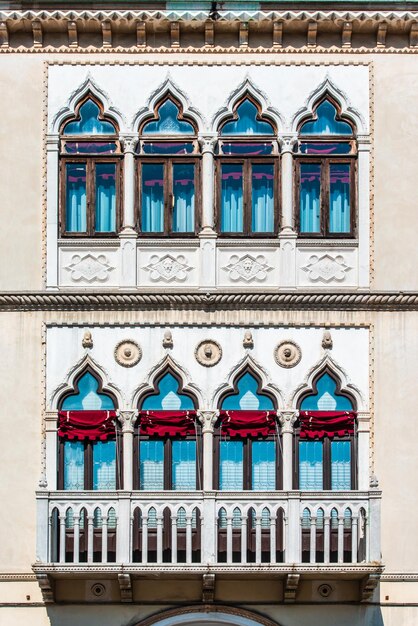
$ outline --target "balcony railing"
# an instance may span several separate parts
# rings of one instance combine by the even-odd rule
[[[341,492],[214,492],[87,492],[41,491],[37,493],[38,507],[38,543],[37,564],[55,564],[58,568],[84,563],[99,567],[111,563],[141,568],[169,568],[181,563],[187,568],[246,567],[267,565],[272,567],[289,564],[378,564],[380,560],[380,491],[373,490]]]

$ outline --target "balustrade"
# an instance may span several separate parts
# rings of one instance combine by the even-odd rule
[[[139,566],[159,564],[163,567],[182,563],[190,567],[197,565],[247,566],[263,564],[274,565],[290,563],[322,564],[367,563],[379,560],[380,493],[374,490],[369,492],[213,492],[182,493],[178,492],[107,492],[81,493],[71,492],[38,492],[38,561],[62,565],[85,563],[115,563]]]

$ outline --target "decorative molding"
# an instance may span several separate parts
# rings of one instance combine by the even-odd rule
[[[343,255],[339,254],[335,256],[327,253],[325,255],[319,256],[315,254],[310,256],[307,263],[300,268],[306,272],[310,281],[317,282],[328,283],[332,281],[336,281],[341,282],[345,280],[347,271],[348,272],[353,268],[346,263]]]
[[[379,311],[405,311],[418,310],[418,292],[368,292],[346,291],[340,293],[331,291],[325,292],[279,292],[275,291],[259,293],[237,293],[223,292],[213,293],[187,292],[160,293],[141,291],[137,293],[127,292],[120,289],[111,292],[93,292],[89,293],[72,291],[48,292],[43,291],[19,293],[12,292],[0,293],[0,310],[16,310],[20,311],[43,310],[104,310],[143,310],[155,308],[169,310],[175,308],[179,309],[202,308],[206,310],[229,309],[234,310],[239,305],[241,309],[263,309],[267,307],[272,310]]]
[[[116,346],[114,351],[114,355],[116,362],[120,365],[124,367],[133,367],[141,360],[142,356],[142,352],[141,348],[137,342],[132,340],[121,340]]]
[[[195,357],[198,363],[206,367],[213,367],[221,360],[222,356],[222,349],[220,345],[216,340],[202,340],[197,346],[195,350]]]
[[[150,257],[150,261],[148,265],[141,268],[149,272],[150,281],[156,282],[161,281],[169,283],[176,282],[183,282],[187,280],[189,272],[194,269],[192,266],[188,265],[185,256],[180,254],[175,256],[167,253],[161,256],[155,254]]]
[[[241,257],[235,254],[230,257],[228,265],[222,267],[221,269],[229,274],[229,279],[234,282],[244,280],[246,283],[255,281],[262,282],[267,278],[268,272],[272,271],[274,268],[266,263],[266,259],[264,255],[258,254],[257,256],[253,256],[248,253]]]
[[[278,344],[274,350],[274,357],[277,364],[282,367],[287,368],[291,368],[296,366],[300,362],[302,354],[299,345],[295,342],[291,340],[284,340]]]
[[[80,254],[74,254],[71,259],[71,263],[65,266],[63,268],[71,273],[71,280],[75,282],[86,282],[91,283],[96,281],[105,282],[109,279],[110,272],[115,271],[115,267],[109,264],[107,256],[101,253],[96,256],[89,252],[83,256]]]

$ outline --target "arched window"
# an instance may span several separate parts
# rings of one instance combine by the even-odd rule
[[[134,477],[134,487],[147,491],[155,491],[167,489],[180,490],[195,490],[200,484],[200,461],[198,464],[198,447],[195,434],[200,432],[195,420],[196,398],[182,389],[182,382],[174,371],[166,370],[156,379],[154,390],[142,398],[139,404],[140,416],[136,431],[135,453],[139,456]]]
[[[297,222],[300,235],[310,237],[349,237],[355,235],[356,179],[355,174],[356,152],[355,130],[351,122],[342,120],[339,105],[326,95],[315,106],[313,119],[303,122],[299,128],[299,132],[296,189],[298,197],[297,206]]]
[[[278,151],[274,125],[261,115],[260,107],[250,96],[246,96],[235,107],[232,120],[225,121],[219,130],[218,185],[218,219],[219,233],[223,235],[268,236],[278,231]]]
[[[61,234],[74,236],[114,236],[119,228],[120,178],[121,172],[121,154],[117,128],[114,122],[105,118],[102,105],[96,99],[89,95],[77,105],[74,119],[64,123],[61,129]]]
[[[199,225],[199,167],[197,133],[197,128],[194,123],[183,116],[182,106],[169,94],[156,106],[154,117],[145,121],[140,128],[140,140],[138,148],[139,229],[142,235],[155,234],[179,236],[196,234]]]
[[[216,449],[219,457],[218,468],[218,488],[222,490],[234,490],[251,489],[259,491],[274,490],[278,488],[280,477],[278,470],[279,462],[279,452],[276,445],[277,441],[277,435],[275,427],[275,420],[272,415],[275,411],[275,398],[261,389],[261,380],[251,370],[247,369],[234,381],[234,390],[228,392],[221,397],[219,404],[221,412],[221,424],[217,433],[217,444]],[[231,423],[244,426],[242,430],[231,428]]]
[[[117,455],[116,433],[112,420],[114,411],[116,407],[116,400],[110,393],[102,391],[102,382],[92,370],[88,369],[75,379],[74,390],[64,395],[59,406],[60,432],[58,485],[60,489],[73,490],[93,489],[98,490],[113,490],[120,486],[117,478],[119,462]]]
[[[355,466],[355,452],[354,421],[355,401],[350,395],[341,392],[339,381],[327,370],[321,373],[314,379],[312,392],[306,393],[299,402],[299,407],[301,414],[301,426],[298,446],[299,490],[320,490],[324,489],[343,490],[353,489],[356,481]],[[304,421],[309,424],[303,433]]]

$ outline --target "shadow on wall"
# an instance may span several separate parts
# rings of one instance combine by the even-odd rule
[[[168,608],[160,605],[144,606],[108,603],[99,604],[49,605],[47,609],[50,626],[122,626],[296,626],[356,626],[385,626],[380,606],[332,604],[315,604],[270,606],[266,604],[254,611],[240,606],[209,605]],[[399,626],[402,626],[402,619],[400,615]]]

